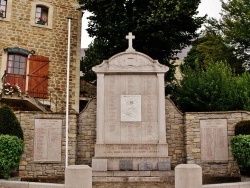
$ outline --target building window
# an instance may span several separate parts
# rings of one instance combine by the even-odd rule
[[[6,18],[7,4],[7,0],[0,0],[0,17],[2,18]]]
[[[32,5],[31,10],[30,24],[33,26],[38,27],[46,27],[44,28],[52,29],[53,17],[54,9],[52,5],[48,3],[37,0],[39,1],[34,1],[30,4]]]
[[[46,25],[48,25],[48,17],[49,9],[47,7],[43,6],[39,6],[41,5],[37,6],[36,7],[35,19],[37,24]]]
[[[22,55],[16,54],[9,54],[8,57],[7,69],[7,73],[21,75],[25,75],[26,71],[26,67],[27,57]]]

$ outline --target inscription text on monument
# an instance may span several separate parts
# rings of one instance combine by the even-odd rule
[[[228,152],[229,146],[228,148],[227,129],[227,119],[211,119],[207,120],[200,120],[201,136],[201,159],[204,161],[219,161],[228,160]]]
[[[42,162],[55,161],[61,161],[61,150],[62,130],[62,120],[60,119],[35,119],[35,127],[34,148],[34,161]]]

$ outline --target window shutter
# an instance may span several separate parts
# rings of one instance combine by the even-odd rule
[[[36,98],[48,98],[48,76],[49,62],[49,58],[43,56],[35,55],[31,55],[29,59],[30,60],[29,62],[28,89],[28,94],[33,97]]]

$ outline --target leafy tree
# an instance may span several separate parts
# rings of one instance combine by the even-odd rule
[[[20,123],[16,117],[14,113],[7,105],[3,105],[0,109],[0,136],[1,134],[6,135],[11,135],[16,136],[21,139],[23,140],[23,132]]]
[[[229,0],[226,2],[222,2],[222,18],[219,23],[219,28],[221,31],[227,43],[231,45],[235,48],[235,53],[239,59],[243,60],[246,63],[244,64],[249,66],[250,55],[249,50],[250,52],[250,15],[249,0]]]
[[[188,53],[184,60],[185,63],[181,66],[190,66],[193,70],[198,62],[199,66],[199,67],[204,69],[210,62],[218,62],[222,61],[226,62],[234,69],[236,73],[241,73],[243,72],[242,61],[237,59],[237,58],[234,54],[234,48],[230,46],[225,43],[222,37],[214,32],[205,31],[205,35],[197,39],[192,43],[192,47]]]
[[[146,54],[171,68],[167,75],[167,80],[172,81],[174,77],[174,71],[175,67],[170,63],[170,59],[174,57],[176,53],[188,45],[189,45],[191,40],[197,37],[196,31],[204,21],[205,17],[196,17],[197,13],[197,10],[200,0],[196,0],[192,1],[188,0],[179,1],[175,0],[160,0],[156,1],[152,0],[119,0],[79,0],[80,4],[83,4],[82,8],[92,13],[93,15],[89,17],[88,32],[91,37],[95,37],[94,41],[91,45],[82,64],[82,68],[87,66],[89,64],[100,64],[102,60],[107,59],[113,55],[127,49],[127,41],[124,37],[131,31],[136,37],[133,43],[133,47],[138,51]]]
[[[238,110],[242,110],[249,105],[245,105],[244,96],[250,96],[249,87],[244,87],[244,84],[239,84],[243,81],[239,81],[238,77],[235,77],[232,70],[228,64],[221,62],[216,63],[209,63],[205,70],[197,68],[193,70],[194,69],[189,68],[185,70],[185,74],[184,78],[180,82],[177,88],[176,92],[173,96],[173,99],[179,108],[184,112],[190,111],[194,112],[201,111],[215,111]],[[238,89],[241,88],[241,90]]]

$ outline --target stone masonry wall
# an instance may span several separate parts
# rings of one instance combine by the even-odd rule
[[[51,28],[39,25],[31,21],[35,15],[31,15],[33,0],[15,0],[12,4],[11,8],[8,14],[11,13],[10,20],[3,18],[0,19],[0,32],[1,36],[0,43],[1,50],[0,55],[0,61],[1,75],[5,69],[6,70],[7,53],[2,49],[15,47],[19,47],[29,51],[34,50],[36,55],[41,55],[49,58],[49,74],[48,78],[49,80],[48,91],[52,93],[51,97],[54,103],[57,98],[57,109],[64,109],[65,105],[66,89],[67,52],[68,34],[68,17],[73,18],[71,24],[71,36],[70,79],[70,105],[78,112],[79,104],[80,66],[80,53],[81,31],[81,20],[82,12],[76,8],[80,5],[77,0],[45,0],[37,1],[35,2],[48,3],[53,7],[52,27]]]
[[[184,122],[183,115],[176,107],[172,101],[168,98],[167,97],[165,101],[166,119],[166,131],[167,137],[166,135],[168,146],[168,151],[169,155],[171,158],[171,168],[173,169],[179,164],[185,164],[186,162],[185,140],[184,138],[185,134],[184,129]]]
[[[187,163],[192,163],[197,164],[201,166],[203,170],[203,174],[210,175],[219,175],[224,176],[237,175],[239,174],[239,170],[237,165],[233,158],[232,154],[230,150],[230,140],[235,133],[235,126],[237,122],[244,120],[250,120],[250,112],[201,112],[199,113],[186,113],[185,118],[186,143],[187,159]],[[200,124],[200,120],[205,120],[207,119],[227,119],[227,126],[229,153],[229,160],[221,162],[207,162],[201,160],[201,141]]]
[[[223,176],[238,175],[239,171],[238,167],[232,156],[230,149],[230,143],[228,143],[229,147],[229,160],[222,162],[205,162],[201,160],[201,141],[200,120],[211,119],[227,119],[228,133],[228,142],[234,136],[235,126],[237,122],[244,120],[250,120],[250,112],[213,112],[187,113],[184,115],[177,109],[171,100],[167,98],[166,101],[166,121],[167,139],[169,156],[171,159],[171,166],[173,170],[176,165],[183,163],[192,163],[200,165],[203,169],[203,174],[208,175],[219,175]],[[24,132],[25,151],[22,157],[19,168],[19,173],[21,177],[36,177],[59,176],[63,176],[65,167],[65,114],[55,113],[27,112],[16,112],[16,115],[20,122]],[[70,114],[69,121],[69,165],[80,164],[91,165],[91,160],[94,155],[94,145],[96,141],[96,99],[92,99],[80,114]],[[63,119],[62,142],[62,161],[58,163],[50,162],[44,162],[42,163],[34,162],[34,126],[36,117],[38,119],[44,118],[59,119]]]
[[[16,116],[20,122],[24,133],[24,137],[25,149],[19,167],[19,177],[56,177],[64,176],[65,164],[65,147],[66,143],[65,130],[65,114],[58,114],[60,113],[55,114],[35,112],[15,112]],[[42,118],[51,119],[63,119],[62,131],[61,162],[34,162],[34,139],[35,123],[35,119],[44,119]],[[77,114],[69,114],[69,142],[68,149],[69,153],[68,164],[71,165],[75,165],[76,159],[76,148],[77,142],[76,138],[77,134]]]
[[[87,105],[85,109],[79,114],[78,132],[77,137],[77,159],[76,164],[83,164],[92,166],[91,165],[91,160],[94,155],[94,145],[96,141],[96,99],[92,99]]]

